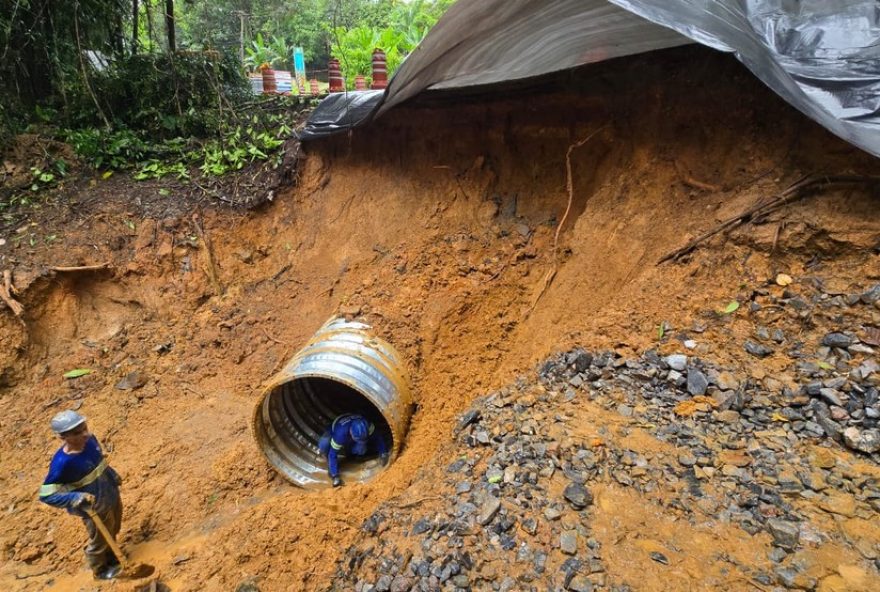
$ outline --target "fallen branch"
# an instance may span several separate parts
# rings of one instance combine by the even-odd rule
[[[764,201],[724,221],[713,229],[702,234],[689,242],[684,246],[665,255],[656,263],[659,265],[669,260],[676,260],[689,253],[698,245],[719,233],[730,230],[747,222],[761,218],[787,204],[804,197],[808,189],[839,184],[856,183],[880,183],[880,177],[852,175],[838,175],[828,176],[810,175],[802,178],[768,201]]]
[[[21,317],[24,310],[23,305],[13,298],[12,294],[15,293],[15,289],[12,283],[11,275],[11,271],[7,269],[3,273],[3,283],[0,287],[0,299],[2,299],[17,317]]]
[[[110,267],[109,261],[104,263],[95,265],[79,266],[68,267],[56,266],[49,267],[49,270],[56,272],[75,272],[94,271],[106,269]]]
[[[566,221],[571,209],[573,202],[573,183],[571,161],[571,155],[574,149],[581,147],[599,132],[603,130],[605,126],[603,125],[578,142],[569,145],[566,155],[566,188],[568,195],[568,199],[567,206],[562,218],[557,226],[555,233],[552,253],[553,257],[553,266],[544,276],[541,286],[533,300],[529,309],[526,314],[530,314],[534,309],[546,290],[547,290],[556,274],[558,266],[558,241],[562,228]]]

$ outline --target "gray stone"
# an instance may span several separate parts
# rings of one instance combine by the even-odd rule
[[[408,577],[402,575],[398,575],[393,578],[390,588],[390,592],[409,592],[412,587],[413,583],[412,579]]]
[[[838,332],[833,332],[825,335],[822,340],[822,346],[844,348],[851,346],[855,341],[854,337]]]
[[[669,367],[674,370],[681,372],[685,370],[687,366],[688,356],[681,354],[672,354],[674,355],[667,356],[664,360]]]
[[[479,421],[482,417],[479,410],[470,410],[460,417],[460,418],[455,429],[455,433],[458,433],[468,426]]]
[[[784,549],[793,550],[797,547],[799,540],[799,529],[796,523],[773,518],[767,520],[767,525],[776,545]]]
[[[869,429],[860,431],[858,428],[850,427],[843,430],[842,436],[846,445],[851,448],[869,454],[880,451],[880,430],[876,429]]]
[[[744,344],[744,348],[746,352],[754,356],[761,358],[767,357],[773,353],[773,350],[763,345],[747,340]]]
[[[858,368],[859,375],[862,379],[866,379],[872,374],[880,370],[880,364],[874,359],[868,359],[863,362]]]
[[[546,519],[551,521],[559,519],[562,514],[560,510],[553,506],[547,506],[544,510],[544,515]]]
[[[819,403],[820,407],[817,407],[815,411],[815,421],[824,431],[828,436],[837,441],[843,441],[842,434],[843,429],[841,425],[835,421],[830,416],[830,410],[823,403]]]
[[[740,419],[740,413],[734,410],[728,409],[717,414],[716,418],[720,421],[727,424],[733,424],[737,423]]]
[[[575,575],[568,584],[567,589],[573,592],[593,592],[594,588],[592,583],[585,575]]]
[[[688,452],[680,454],[678,458],[678,462],[683,466],[687,467],[691,467],[695,465],[697,461],[696,457]]]
[[[583,372],[587,370],[591,364],[593,360],[593,356],[586,352],[580,352],[575,359],[573,363],[574,367],[577,372]]]
[[[783,561],[787,557],[788,553],[783,549],[775,545],[768,554],[768,558],[775,563],[779,563]]]
[[[393,577],[389,575],[382,575],[377,581],[374,588],[375,592],[389,592],[393,581]]]
[[[721,391],[736,391],[740,386],[740,380],[730,372],[718,372],[713,370],[709,372],[710,382],[716,385]]]
[[[418,535],[432,530],[433,526],[428,518],[422,518],[415,523],[412,528],[411,533],[414,535]]]
[[[724,411],[729,410],[736,399],[737,393],[732,390],[725,390],[713,392],[712,397],[715,401],[719,410]]]
[[[119,390],[135,390],[144,386],[147,381],[146,377],[142,372],[134,371],[129,373],[120,381],[114,387]]]
[[[880,284],[877,284],[867,291],[861,295],[861,301],[866,304],[875,304],[880,301]]]
[[[843,406],[840,396],[840,392],[835,389],[831,388],[821,388],[819,390],[819,394],[828,404],[839,406]]]
[[[484,526],[490,523],[498,512],[501,506],[501,500],[493,496],[489,496],[484,502],[479,512],[478,519],[479,524]]]
[[[775,573],[777,577],[777,582],[790,589],[813,590],[818,583],[816,579],[802,573],[796,568],[798,564],[793,564],[789,567],[784,567],[780,566],[775,569]]]
[[[695,396],[704,395],[708,387],[708,378],[700,371],[693,367],[689,367],[687,375],[687,389],[690,394]]]
[[[633,408],[629,406],[624,404],[620,404],[617,408],[617,412],[622,416],[627,417],[631,417],[633,413]]]
[[[577,532],[568,530],[562,532],[560,536],[560,548],[563,553],[570,555],[575,555],[577,552]]]
[[[573,508],[578,509],[584,508],[593,503],[593,497],[589,490],[581,483],[570,483],[565,489],[563,495],[569,501]]]

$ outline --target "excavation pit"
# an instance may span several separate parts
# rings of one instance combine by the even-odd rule
[[[318,451],[319,440],[337,416],[347,413],[359,413],[372,421],[390,451],[389,464],[394,461],[404,441],[411,413],[411,395],[404,375],[402,359],[390,344],[374,336],[367,324],[331,318],[270,382],[264,391],[254,413],[253,427],[257,443],[271,465],[290,482],[303,488],[314,489],[330,486],[326,458]],[[346,482],[367,482],[386,468],[371,450],[367,456],[355,459],[345,458],[340,461],[340,474]]]

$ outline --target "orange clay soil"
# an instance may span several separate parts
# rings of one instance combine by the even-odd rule
[[[381,503],[430,495],[432,478],[444,469],[454,420],[476,398],[511,381],[550,354],[577,344],[635,355],[656,344],[659,323],[687,327],[742,295],[743,286],[785,272],[797,278],[814,257],[823,260],[825,276],[847,287],[879,277],[880,208],[876,197],[858,190],[831,190],[792,204],[769,219],[715,239],[680,263],[655,264],[668,251],[811,172],[879,174],[880,162],[827,133],[784,104],[731,58],[691,47],[586,68],[540,89],[508,96],[425,102],[397,109],[370,127],[304,147],[297,183],[261,210],[245,213],[207,207],[201,214],[217,270],[217,283],[210,278],[208,250],[193,221],[194,204],[170,204],[173,196],[133,200],[127,194],[133,182],[116,177],[80,189],[80,206],[45,208],[21,234],[38,236],[34,246],[10,233],[0,251],[0,269],[12,269],[25,312],[21,320],[0,308],[0,590],[134,590],[143,583],[95,584],[82,566],[84,531],[77,520],[37,502],[35,495],[57,443],[47,428],[52,414],[71,406],[84,413],[125,480],[122,542],[133,561],[156,565],[156,576],[173,591],[227,590],[252,577],[263,591],[323,589],[364,521]],[[272,473],[251,437],[250,419],[262,385],[332,315],[340,311],[363,317],[404,354],[418,405],[402,455],[379,479],[330,491],[306,494]],[[662,582],[664,590],[693,590],[711,545],[743,562],[758,561],[752,537],[732,526],[708,533],[677,525],[662,505],[643,505],[610,486],[597,490],[597,538],[622,545],[605,559],[610,576],[647,569],[629,549],[652,544],[675,549],[676,574]],[[741,337],[752,325],[732,323],[704,333],[708,358],[742,367]],[[572,158],[574,198],[554,254],[554,234],[567,205],[565,156],[568,146],[600,129]],[[47,266],[105,263],[109,271],[54,273]],[[147,381],[141,390],[119,391],[115,383],[136,369]],[[68,381],[61,374],[76,367],[94,372]],[[665,444],[647,441],[630,445],[659,453]]]

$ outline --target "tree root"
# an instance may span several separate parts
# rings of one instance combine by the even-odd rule
[[[11,271],[7,269],[3,271],[3,283],[0,287],[0,299],[2,299],[17,317],[21,317],[24,310],[23,305],[14,299],[13,295],[16,291],[12,283]]]
[[[858,183],[865,184],[875,184],[880,183],[880,177],[872,176],[848,175],[817,175],[813,174],[802,178],[791,185],[768,201],[763,201],[726,220],[711,230],[704,233],[692,240],[682,247],[663,256],[656,264],[659,265],[670,260],[677,260],[691,252],[699,245],[717,234],[737,227],[745,223],[757,221],[785,205],[802,198],[809,194],[811,189],[828,187],[834,185]]]
[[[566,209],[555,231],[552,254],[553,258],[553,263],[551,269],[545,274],[541,286],[533,299],[526,316],[532,312],[540,299],[549,287],[556,274],[558,267],[558,241],[562,228],[566,221],[571,209],[573,201],[573,184],[571,160],[571,156],[574,149],[581,147],[607,126],[603,125],[588,135],[583,139],[570,145],[567,150],[566,157],[566,188],[568,195],[568,200]]]

